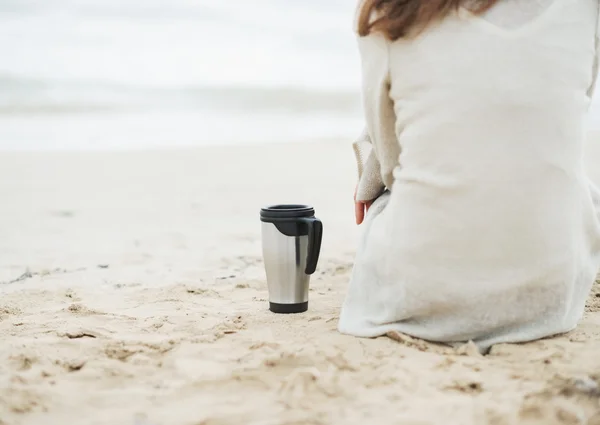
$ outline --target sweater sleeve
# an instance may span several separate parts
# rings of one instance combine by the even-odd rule
[[[365,37],[359,37],[358,43],[361,58],[363,105],[366,123],[366,131],[361,139],[353,145],[359,161],[359,171],[360,175],[356,200],[367,201],[377,198],[385,188],[391,189],[394,181],[393,172],[399,162],[400,146],[396,136],[396,118],[393,102],[389,95],[390,88],[389,67],[389,43],[384,36],[375,33]]]
[[[358,173],[357,200],[362,201],[367,201],[375,199],[385,190],[385,185],[382,180],[380,164],[373,150],[370,137],[366,128],[360,136],[353,144],[353,148],[357,164]]]

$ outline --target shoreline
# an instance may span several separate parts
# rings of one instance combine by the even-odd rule
[[[193,153],[199,150],[207,150],[212,151],[236,149],[259,149],[276,148],[282,146],[311,146],[316,148],[321,147],[346,145],[347,149],[352,150],[352,137],[347,140],[337,137],[329,137],[327,138],[312,138],[305,141],[290,141],[242,142],[218,143],[212,144],[185,145],[142,147],[138,148],[132,147],[125,147],[117,149],[45,149],[0,149],[0,155],[27,155],[31,154],[38,155],[96,155],[143,154],[162,153]],[[357,130],[355,138],[361,133]]]

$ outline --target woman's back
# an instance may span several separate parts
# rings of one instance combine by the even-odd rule
[[[584,122],[590,102],[598,26],[598,0],[555,0],[521,22],[501,20],[510,14],[502,2],[481,17],[463,9],[426,29],[417,38],[391,41],[376,33],[359,40],[363,63],[365,111],[381,179],[391,192],[376,203],[368,218],[348,297],[339,323],[342,331],[367,337],[394,329],[427,339],[452,342],[474,339],[484,348],[495,342],[528,340],[572,329],[583,313],[584,303],[600,263],[600,231],[589,183],[583,171]],[[361,180],[359,195],[371,186]]]

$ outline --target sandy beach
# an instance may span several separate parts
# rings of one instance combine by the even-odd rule
[[[0,424],[261,425],[391,424],[420,425],[600,424],[600,285],[596,284],[579,328],[569,334],[526,344],[495,346],[487,357],[468,345],[457,350],[399,335],[370,339],[359,339],[338,334],[336,327],[360,229],[354,225],[352,200],[355,172],[350,142],[323,143],[110,153],[1,153],[0,162]],[[259,210],[263,205],[288,202],[312,204],[326,226],[321,261],[311,284],[309,312],[290,316],[270,314],[261,255]],[[600,181],[600,171],[592,168],[600,159],[600,137],[596,135],[586,155],[594,181]]]

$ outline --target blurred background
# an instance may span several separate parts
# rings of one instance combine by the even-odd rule
[[[1,0],[0,5],[0,150],[117,149],[136,149],[224,144],[263,143],[354,138],[362,128],[359,86],[360,70],[352,27],[356,0]],[[593,126],[600,128],[597,117]]]
[[[295,141],[355,137],[361,129],[359,83],[360,73],[352,26],[355,1],[348,0],[1,0],[0,5],[0,150],[120,149]]]

